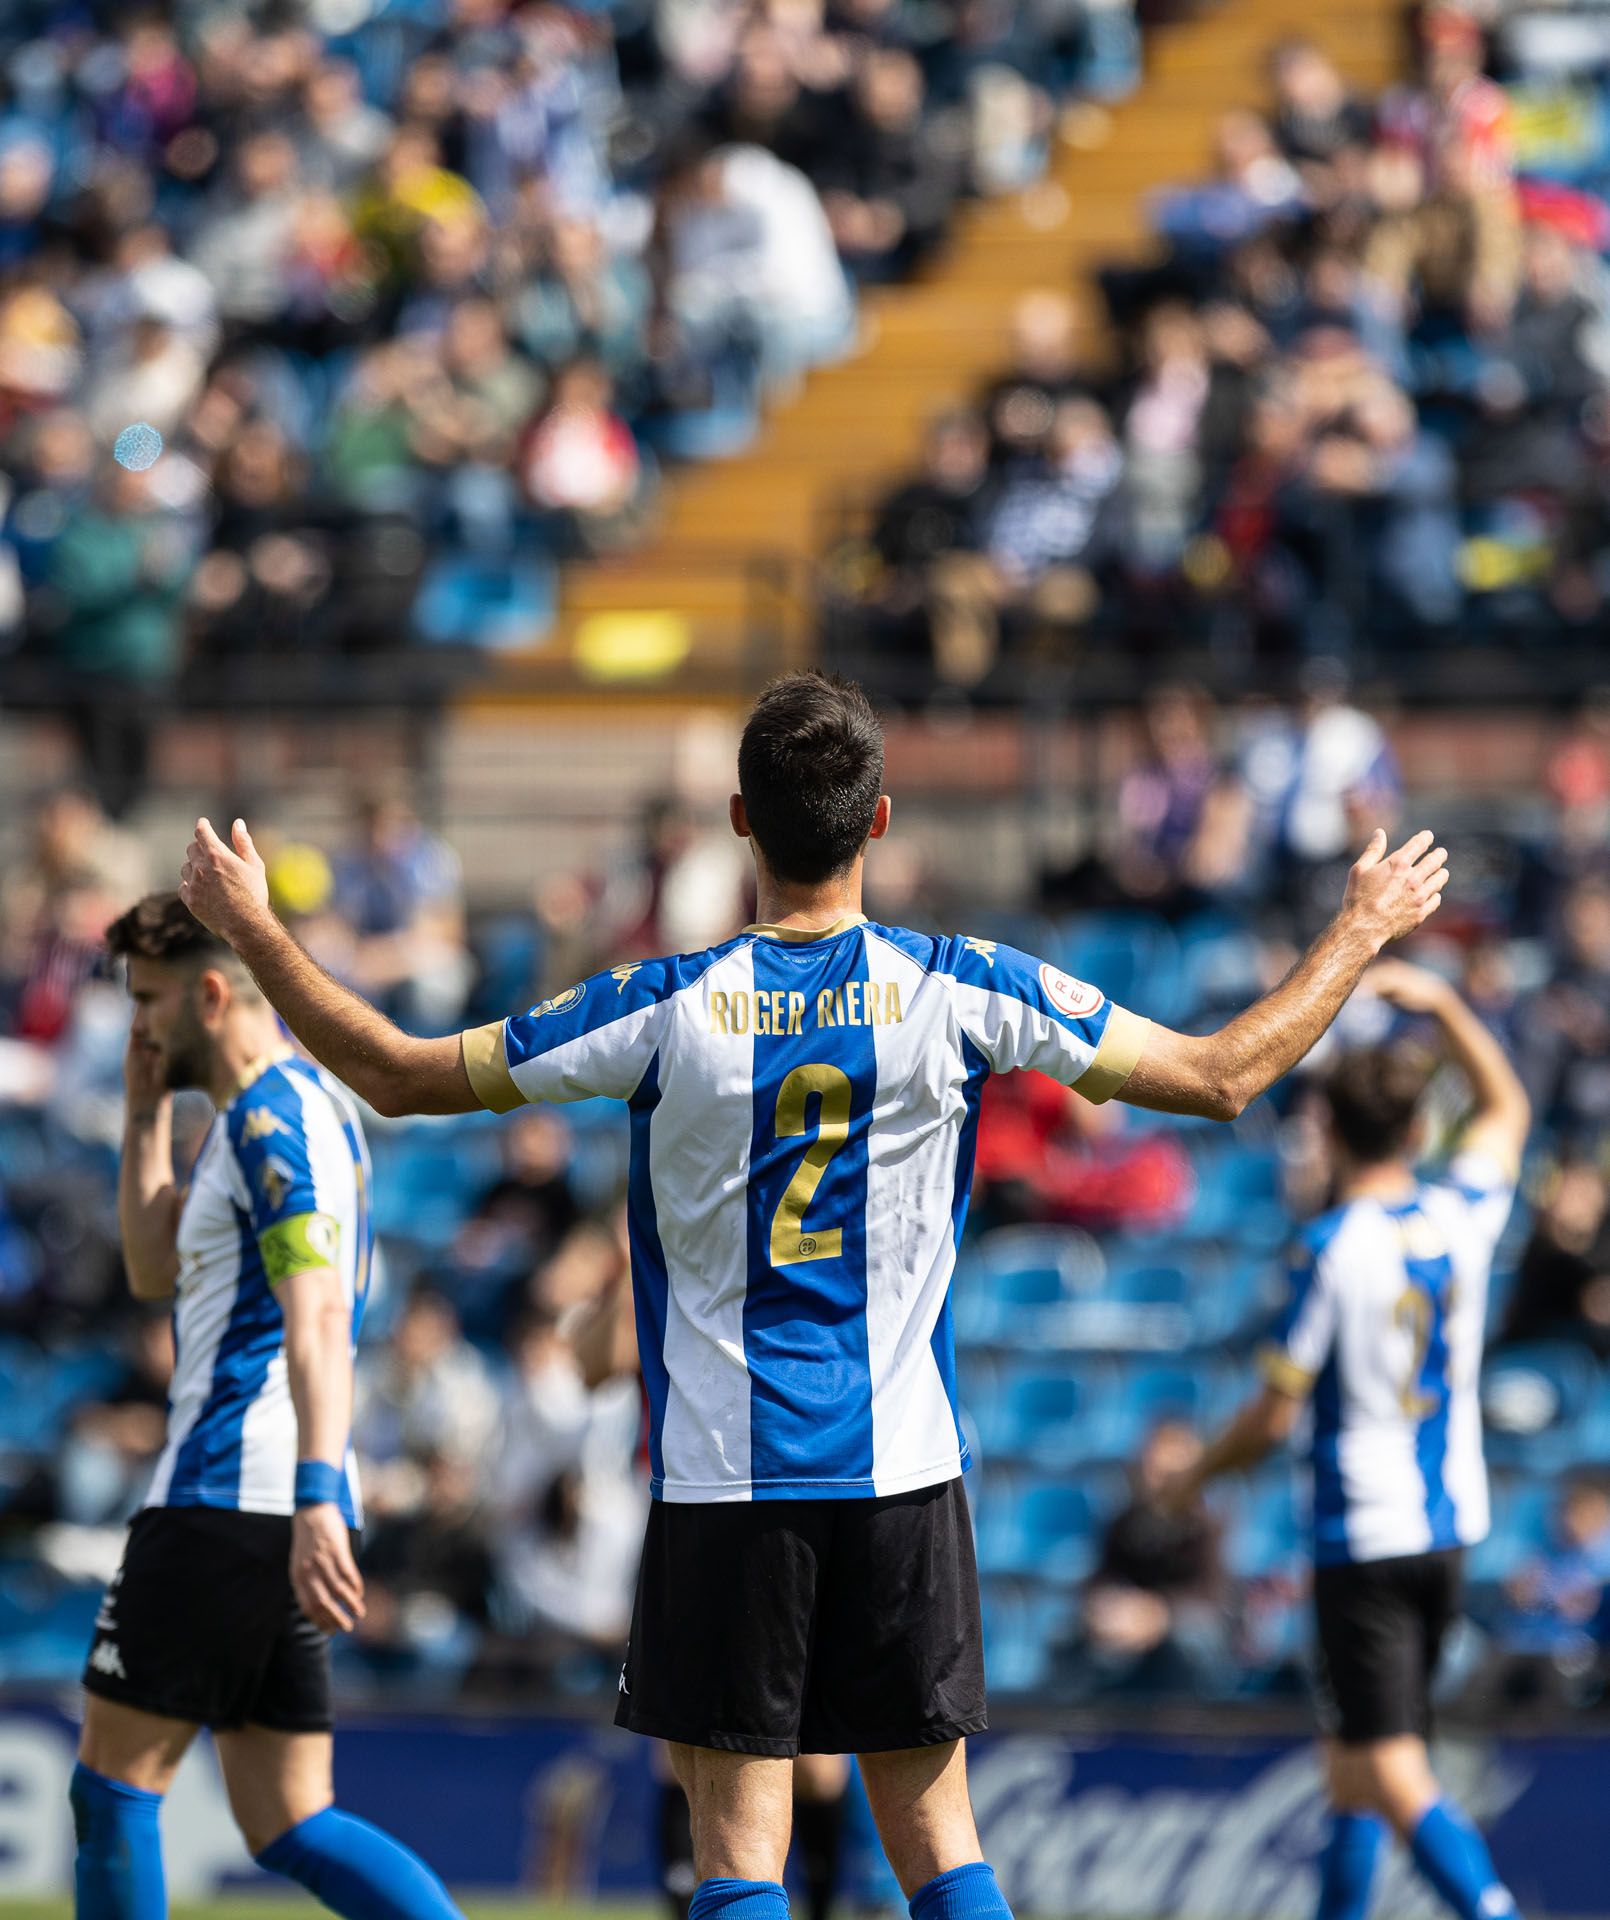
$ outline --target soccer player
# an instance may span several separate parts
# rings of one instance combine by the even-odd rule
[[[1109,1004],[1098,989],[986,938],[943,938],[868,923],[860,911],[864,855],[889,827],[881,728],[860,688],[816,673],[780,679],[761,696],[744,728],[730,822],[753,846],[761,922],[704,954],[622,963],[504,1022],[448,1039],[410,1038],[317,968],[269,910],[262,867],[242,821],[227,845],[201,821],[180,882],[192,910],[232,944],[307,1049],[383,1112],[452,1112],[606,1094],[630,1107],[629,1221],[640,1354],[650,1399],[651,1512],[616,1720],[668,1742],[691,1805],[698,1884],[692,1920],[784,1920],[793,1756],[800,1750],[856,1753],[882,1840],[917,1920],[1006,1915],[1007,1907],[981,1854],[966,1789],[963,1740],[986,1726],[976,1572],[961,1476],[969,1461],[957,1417],[948,1293],[966,1210],[980,1092],[990,1071],[1037,1067],[1100,1099],[1228,1118],[1303,1057],[1384,943],[1415,928],[1435,907],[1448,869],[1426,833],[1389,856],[1379,833],[1351,872],[1340,914],[1281,986],[1215,1035],[1186,1038]]]
[[[89,1696],[70,1796],[77,1834],[76,1891],[79,1920],[166,1920],[166,1898],[158,1818],[161,1801],[200,1726],[212,1728],[233,1813],[258,1864],[293,1879],[350,1920],[460,1920],[431,1870],[392,1838],[333,1807],[328,1633],[352,1628],[364,1605],[349,1532],[359,1523],[358,1490],[349,1445],[353,1346],[369,1283],[372,1244],[367,1153],[354,1103],[321,1070],[294,1056],[273,1013],[239,959],[172,894],[147,896],[108,929],[108,949],[125,960],[133,1014],[125,1068],[126,1105],[118,1200],[125,1265],[136,1298],[174,1298],[176,1351],[167,1443],[99,1614],[83,1678]],[[174,1183],[170,1091],[202,1088],[217,1110],[186,1190]]]
[[[1266,1383],[1173,1489],[1183,1503],[1219,1474],[1253,1465],[1292,1435],[1304,1402],[1311,1402],[1312,1543],[1324,1754],[1334,1816],[1321,1870],[1320,1920],[1363,1920],[1387,1828],[1406,1842],[1420,1874],[1463,1920],[1499,1920],[1515,1908],[1474,1825],[1440,1789],[1429,1764],[1430,1690],[1443,1637],[1459,1610],[1462,1550],[1484,1538],[1490,1521],[1477,1392],[1491,1255],[1509,1214],[1529,1120],[1527,1097],[1497,1042],[1449,985],[1427,970],[1387,960],[1365,975],[1365,985],[1398,1008],[1434,1019],[1473,1096],[1473,1110],[1445,1180],[1423,1181],[1414,1169],[1426,1059],[1400,1044],[1349,1053],[1336,1064],[1325,1087],[1335,1165],[1335,1204],[1302,1231],[1286,1312],[1262,1358]]]

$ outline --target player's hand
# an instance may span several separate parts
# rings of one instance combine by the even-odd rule
[[[242,923],[268,910],[269,894],[266,870],[243,820],[236,819],[231,830],[232,847],[219,838],[206,816],[199,819],[181,871],[179,890],[185,905],[209,930],[229,940]]]
[[[1446,849],[1433,845],[1434,835],[1423,830],[1389,855],[1385,830],[1378,829],[1349,873],[1343,908],[1367,933],[1376,950],[1418,928],[1435,911],[1448,878]]]
[[[128,1117],[133,1120],[149,1121],[156,1116],[165,1101],[171,1097],[166,1078],[166,1064],[160,1051],[149,1043],[138,1039],[131,1030],[126,1050],[124,1067],[125,1103]]]
[[[349,1632],[365,1615],[363,1582],[352,1554],[348,1530],[338,1507],[331,1502],[298,1509],[293,1520],[290,1575],[295,1597],[304,1614],[325,1632]]]
[[[1434,1015],[1447,1004],[1452,990],[1444,979],[1434,971],[1397,959],[1377,961],[1365,974],[1360,984],[1362,989],[1406,1013],[1421,1015]]]

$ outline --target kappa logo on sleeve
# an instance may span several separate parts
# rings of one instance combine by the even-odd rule
[[[1104,1003],[1105,996],[1099,989],[1045,963],[1040,966],[1039,976],[1042,987],[1051,1003],[1058,1011],[1071,1018],[1086,1018],[1098,1011]]]
[[[580,1002],[586,991],[586,983],[582,982],[543,1002],[533,1009],[531,1018],[539,1018],[547,1015],[567,1012]]]

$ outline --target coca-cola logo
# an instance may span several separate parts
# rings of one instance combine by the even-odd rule
[[[1271,1753],[1267,1763],[1248,1775],[1246,1752],[1198,1753],[1184,1766],[1135,1768],[1104,1742],[1018,1735],[975,1748],[969,1759],[969,1780],[984,1851],[1015,1910],[1050,1916],[1076,1913],[1091,1920],[1134,1920],[1135,1915],[1168,1914],[1179,1920],[1311,1920],[1318,1892],[1318,1857],[1328,1831],[1328,1812],[1314,1749],[1304,1746]],[[1438,1752],[1439,1773],[1456,1797],[1484,1824],[1499,1816],[1524,1792],[1530,1776],[1489,1747],[1461,1745]],[[1378,1909],[1409,1920],[1432,1920],[1443,1912],[1402,1853],[1382,1869]],[[1224,1786],[1203,1786],[1204,1772],[1223,1774]],[[1148,1785],[1127,1783],[1150,1772]]]

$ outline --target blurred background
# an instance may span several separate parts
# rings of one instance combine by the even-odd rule
[[[743,706],[773,671],[816,660],[863,677],[886,708],[897,828],[869,872],[873,916],[1015,942],[1176,1026],[1214,1025],[1273,982],[1339,899],[1345,868],[1374,825],[1436,826],[1458,879],[1418,957],[1455,977],[1522,1066],[1539,1121],[1493,1292],[1485,1397],[1497,1506],[1446,1677],[1453,1775],[1531,1911],[1605,1913],[1603,1877],[1549,1831],[1603,1804],[1610,1606],[1610,120],[1610,12],[1589,3],[1193,0],[12,0],[0,9],[0,1896],[62,1889],[73,1691],[97,1601],[159,1445],[172,1352],[167,1324],[127,1300],[113,1212],[125,1003],[98,950],[107,919],[175,871],[196,812],[251,818],[281,912],[320,960],[416,1031],[446,1032],[523,1007],[595,967],[722,940],[750,916],[748,865],[723,816]],[[977,1764],[986,1840],[1027,1911],[1114,1916],[1304,1912],[1320,1828],[1308,1758],[1302,1538],[1284,1463],[1171,1522],[1151,1493],[1246,1388],[1292,1226],[1321,1202],[1328,1170],[1302,1074],[1223,1129],[1091,1108],[1034,1076],[991,1083],[955,1299],[996,1727]],[[370,1124],[386,1280],[363,1328],[356,1434],[369,1504],[367,1622],[340,1650],[344,1787],[465,1883],[642,1899],[657,1875],[647,1754],[607,1731],[644,1510],[622,1226],[623,1113],[593,1103],[493,1120]],[[174,1887],[194,1895],[248,1874],[203,1755],[168,1814]],[[889,1887],[850,1861],[844,1896],[874,1909]],[[1341,1039],[1379,1038],[1379,1010],[1356,1009]]]

